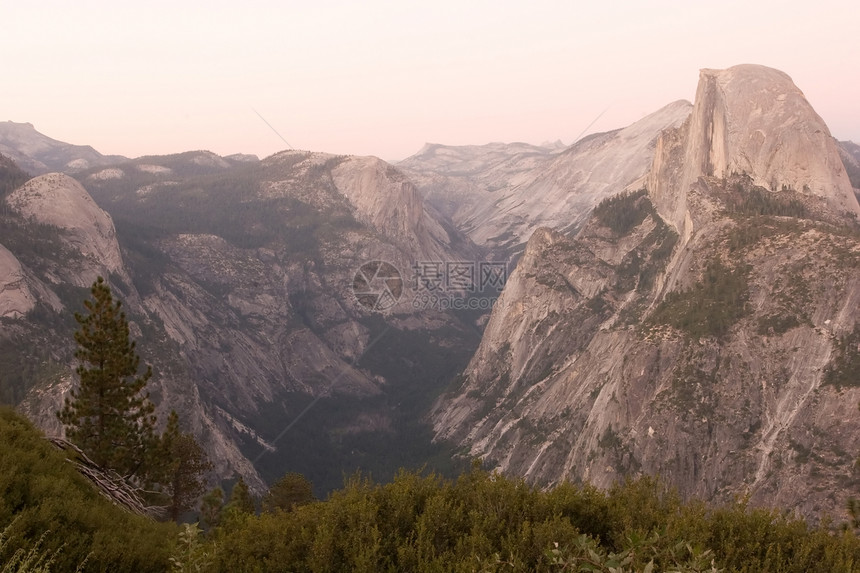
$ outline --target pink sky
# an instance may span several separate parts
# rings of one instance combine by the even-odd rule
[[[856,1],[691,3],[670,1],[597,3],[551,1],[513,2],[389,2],[378,0],[360,2],[148,2],[129,7],[113,2],[0,2],[4,87],[0,94],[0,119],[33,123],[41,133],[72,143],[92,145],[101,152],[137,156],[206,148],[220,154],[243,152],[264,156],[288,147],[254,112],[258,112],[295,148],[336,153],[374,155],[394,161],[416,152],[424,143],[480,144],[492,141],[540,142],[559,139],[568,144],[604,110],[589,132],[620,128],[676,99],[693,99],[700,67],[722,68],[741,63],[757,63],[782,69],[794,79],[837,138],[860,141],[859,9]]]

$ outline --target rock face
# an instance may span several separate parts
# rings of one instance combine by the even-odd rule
[[[505,187],[509,180],[524,172],[533,171],[548,161],[554,153],[563,151],[566,147],[538,146],[521,143],[492,143],[484,145],[452,146],[428,143],[416,154],[398,163],[397,167],[406,172],[416,182],[426,200],[461,228],[481,204],[491,200],[491,194]]]
[[[20,318],[33,308],[35,304],[35,299],[26,283],[22,266],[10,251],[0,244],[0,317],[7,318]]]
[[[626,475],[659,474],[683,493],[718,500],[749,492],[754,502],[793,508],[808,516],[841,515],[853,481],[853,463],[860,446],[856,365],[860,355],[860,243],[852,216],[858,207],[844,191],[845,173],[833,161],[827,132],[783,73],[745,66],[721,72],[704,70],[693,115],[686,124],[661,136],[647,192],[630,193],[599,205],[575,240],[550,230],[536,231],[494,309],[478,351],[457,383],[436,404],[432,416],[437,438],[450,440],[506,471],[539,483],[586,479],[603,487]],[[740,117],[763,131],[763,145],[775,151],[769,161],[741,132],[745,130]],[[739,95],[738,78],[749,83],[754,94],[767,94],[776,110]],[[776,118],[762,126],[759,116]]]
[[[583,477],[604,486],[623,475],[657,472],[686,493],[721,499],[749,490],[755,501],[775,503],[809,513],[840,509],[851,484],[854,453],[860,449],[855,372],[859,354],[860,253],[850,213],[856,213],[826,129],[784,73],[743,65],[727,71],[703,71],[696,105],[679,101],[624,129],[589,137],[566,149],[518,144],[459,148],[431,145],[395,168],[377,159],[286,151],[258,162],[201,151],[93,166],[78,173],[79,182],[57,173],[39,177],[3,198],[0,258],[0,377],[0,399],[13,402],[51,431],[58,431],[53,413],[73,384],[70,311],[78,309],[95,274],[107,274],[125,305],[144,360],[154,365],[153,393],[162,420],[175,407],[215,461],[218,478],[241,474],[257,490],[286,471],[302,471],[323,490],[341,484],[341,473],[380,459],[417,467],[430,458],[414,454],[428,435],[420,422],[443,385],[461,371],[456,384],[432,408],[435,435],[540,484]],[[481,314],[417,305],[417,263],[478,262],[485,250],[522,259],[498,299],[479,346]],[[366,287],[365,263],[384,261],[402,273],[380,281],[397,301],[386,309],[368,308],[356,292]],[[38,151],[25,137],[23,158]],[[7,377],[9,363],[23,376]],[[315,474],[324,465],[336,476]]]
[[[350,157],[341,162],[331,173],[335,186],[356,208],[359,220],[375,229],[404,250],[413,254],[417,260],[443,260],[451,250],[451,239],[436,218],[430,215],[425,208],[423,198],[413,183],[404,174],[385,162],[374,157]]]
[[[850,141],[845,142],[838,142],[839,152],[852,185],[854,189],[855,195],[860,195],[860,145]]]
[[[746,174],[758,185],[772,191],[791,190],[823,200],[837,212],[846,211],[860,215],[857,203],[834,141],[826,125],[787,75],[780,71],[756,65],[739,65],[726,70],[701,69],[694,110],[684,126],[663,136],[659,141],[648,183],[657,207],[684,237],[685,193],[700,176],[726,177],[732,174]]]
[[[590,210],[602,199],[632,186],[641,186],[652,161],[656,141],[663,130],[679,126],[689,115],[691,106],[687,101],[677,101],[623,129],[587,137],[563,151],[514,144],[507,149],[499,149],[497,144],[483,148],[448,148],[437,146],[428,147],[398,165],[416,178],[423,193],[433,200],[457,204],[452,218],[457,227],[478,244],[491,249],[503,251],[519,250],[536,228],[542,226],[569,231],[579,228]]]
[[[23,216],[38,224],[53,226],[63,230],[67,245],[83,257],[83,268],[78,268],[68,274],[73,284],[82,287],[89,287],[97,276],[112,273],[124,274],[123,264],[114,226],[110,216],[97,206],[85,189],[75,179],[63,174],[53,173],[34,178],[8,196],[5,201]]]
[[[133,333],[137,338],[145,328],[150,349],[145,358],[160,372],[151,388],[154,395],[160,397],[159,417],[164,420],[171,408],[180,411],[212,458],[220,475],[230,475],[237,470],[259,489],[263,485],[255,469],[240,451],[232,437],[212,417],[198,387],[194,385],[187,372],[170,360],[171,344],[159,332],[158,314],[148,313],[128,274],[111,217],[97,205],[80,183],[67,175],[54,173],[33,178],[7,195],[0,222],[6,230],[2,239],[22,255],[20,260],[0,244],[0,316],[19,320],[6,324],[0,335],[0,348],[7,365],[19,362],[21,369],[32,373],[32,379],[6,375],[0,377],[0,393],[5,401],[19,402],[18,407],[50,434],[62,435],[62,429],[54,415],[72,388],[73,366],[70,344],[72,340],[69,313],[81,310],[86,290],[99,275],[109,277],[129,314]],[[22,318],[32,309],[38,312],[29,321]]]

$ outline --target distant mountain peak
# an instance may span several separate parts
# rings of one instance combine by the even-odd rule
[[[0,122],[0,153],[11,158],[24,170],[34,175],[56,172],[75,172],[98,166],[127,161],[123,156],[104,156],[89,145],[74,145],[53,139],[37,131],[32,123],[7,122]]]
[[[850,212],[860,215],[860,210],[834,141],[826,125],[787,74],[765,66],[745,64],[723,70],[701,69],[692,115],[684,125],[663,135],[658,143],[648,185],[660,213],[679,230],[685,226],[687,190],[702,176],[724,178],[733,174],[747,174],[755,184],[772,191],[791,190],[823,200],[836,213]]]
[[[554,141],[550,141],[548,140],[541,143],[540,147],[556,150],[564,149],[566,146],[561,139],[557,139]]]

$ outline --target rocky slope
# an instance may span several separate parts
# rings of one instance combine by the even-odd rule
[[[764,68],[744,66],[722,71],[703,70],[691,119],[661,136],[646,190],[602,202],[575,240],[549,230],[536,231],[493,312],[478,351],[455,386],[436,404],[432,416],[437,438],[451,440],[501,469],[539,483],[586,479],[604,487],[624,475],[658,474],[685,493],[718,500],[749,492],[754,502],[794,508],[809,516],[828,511],[840,514],[857,484],[852,465],[860,446],[859,384],[856,375],[860,360],[860,235],[852,214],[859,208],[826,127],[783,73]]]
[[[662,131],[680,125],[690,113],[690,103],[679,100],[623,129],[589,136],[563,151],[515,144],[506,147],[495,144],[481,148],[456,148],[428,145],[418,154],[397,164],[415,179],[423,193],[433,201],[439,201],[442,212],[448,212],[456,226],[478,244],[500,252],[518,252],[537,226],[569,231],[579,228],[590,210],[602,199],[637,183],[649,170],[656,140]]]
[[[113,223],[109,215],[97,206],[84,188],[75,179],[63,174],[54,173],[40,176],[32,179],[6,197],[6,205],[34,225],[47,225],[61,230],[66,246],[79,255],[79,264],[74,268],[57,267],[62,280],[79,287],[89,287],[98,275],[107,276],[112,273],[124,275],[123,263]]]
[[[0,244],[0,318],[21,318],[34,307],[35,299],[26,282],[22,266],[10,251]]]
[[[415,186],[403,173],[375,157],[349,157],[332,170],[332,179],[336,187],[355,207],[359,221],[369,225],[417,260],[445,260],[452,252],[452,238],[440,223],[440,219],[435,217],[425,208],[424,199]],[[460,257],[468,257],[474,253],[460,252]]]
[[[9,365],[0,379],[0,400],[14,402],[49,431],[60,431],[53,414],[71,384],[71,311],[78,310],[95,275],[108,276],[116,294],[124,300],[144,360],[156,366],[151,391],[161,419],[174,407],[206,447],[221,478],[242,474],[257,489],[290,469],[304,472],[324,491],[360,464],[383,475],[398,464],[419,465],[435,451],[417,413],[467,360],[479,337],[471,319],[435,309],[415,310],[410,270],[419,261],[467,260],[476,250],[466,239],[444,228],[403,174],[375,158],[340,157],[304,152],[284,152],[261,161],[235,162],[204,152],[190,152],[179,156],[149,157],[80,172],[78,180],[54,173],[34,178],[5,196],[0,257],[0,308],[6,317],[0,339],[0,364]],[[365,262],[380,260],[400,270],[399,303],[379,314],[361,305],[354,292],[356,272]],[[402,460],[382,459],[381,451],[404,450]],[[37,362],[45,367],[31,372],[24,364]],[[14,380],[4,373],[22,372]]]
[[[552,155],[564,150],[564,146],[538,146],[522,143],[491,143],[483,145],[455,146],[428,143],[414,155],[398,163],[397,167],[407,172],[418,185],[427,201],[457,224],[461,225],[480,204],[489,200],[491,193],[504,187],[508,180],[523,172],[535,170],[548,161]]]
[[[755,184],[775,192],[789,190],[820,199],[836,212],[860,213],[836,145],[827,127],[789,77],[781,71],[755,65],[742,65],[725,70],[702,69],[696,95],[696,105],[685,127],[660,138],[648,182],[648,187],[659,210],[679,230],[684,227],[685,194],[701,175],[724,178],[732,174],[748,174]]]
[[[71,313],[82,310],[81,302],[97,276],[109,277],[130,315],[133,334],[146,339],[148,361],[155,364],[159,375],[152,389],[160,404],[159,413],[164,420],[170,408],[179,410],[205,446],[221,474],[242,473],[259,488],[262,484],[254,469],[237,447],[233,439],[212,417],[187,371],[175,361],[172,342],[165,336],[159,318],[147,312],[129,277],[111,217],[96,204],[79,182],[65,175],[54,173],[33,178],[3,198],[2,241],[20,255],[21,262],[5,246],[0,246],[0,314],[5,319],[0,337],[0,361],[4,366],[0,379],[0,401],[14,403],[51,434],[62,434],[62,429],[53,414],[60,407],[72,384]]]

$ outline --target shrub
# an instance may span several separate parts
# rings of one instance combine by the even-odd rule
[[[9,541],[15,541],[0,558],[6,558],[20,549],[27,551],[34,548],[53,559],[52,570],[73,571],[86,559],[88,571],[165,571],[169,565],[168,560],[177,531],[175,526],[156,522],[129,513],[110,503],[65,459],[64,454],[53,448],[27,420],[8,408],[0,408],[0,527],[6,528]]]
[[[804,521],[771,510],[751,509],[743,502],[715,508],[698,501],[686,502],[654,478],[623,481],[605,492],[588,485],[563,484],[548,490],[537,489],[521,480],[509,478],[474,467],[452,482],[434,475],[400,472],[390,484],[380,485],[355,475],[326,501],[255,516],[219,528],[210,546],[216,571],[548,571],[577,570],[602,571],[810,571],[849,572],[860,562],[860,542],[853,536],[808,526]]]

